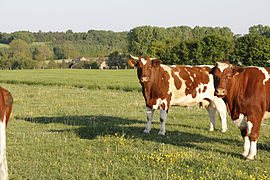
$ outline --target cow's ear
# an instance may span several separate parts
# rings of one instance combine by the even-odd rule
[[[234,67],[233,70],[233,75],[236,76],[243,72],[244,70],[244,68],[238,67]]]
[[[153,60],[152,61],[152,66],[155,67],[159,66],[162,62],[161,60],[155,59]]]
[[[132,60],[128,60],[128,63],[130,67],[132,67],[137,66],[138,62],[139,61]]]

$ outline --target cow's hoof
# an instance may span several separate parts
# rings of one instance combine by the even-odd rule
[[[150,132],[151,131],[146,129],[142,131],[145,132],[143,133],[149,134]]]
[[[222,129],[221,132],[225,132],[229,129],[225,128],[227,129]]]
[[[158,135],[162,135],[165,136],[165,132],[163,132],[159,131]]]
[[[255,159],[255,156],[251,157],[253,156],[247,156],[245,160],[246,161],[250,161]]]

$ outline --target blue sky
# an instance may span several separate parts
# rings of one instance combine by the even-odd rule
[[[41,30],[45,32],[50,31],[65,31],[70,29],[76,32],[86,32],[91,29],[98,30],[127,31],[135,27],[145,25],[164,27],[168,27],[185,25],[192,27],[198,26],[229,27],[235,34],[246,34],[250,26],[261,24],[270,26],[270,0],[0,0],[0,32],[12,32],[22,30],[27,30],[33,32]]]

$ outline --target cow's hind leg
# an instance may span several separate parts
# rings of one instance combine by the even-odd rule
[[[153,117],[154,111],[156,110],[151,109],[153,108],[147,107],[147,124],[143,132],[145,133],[149,133],[151,129],[151,125]]]
[[[167,117],[167,110],[161,109],[160,110],[160,115],[161,127],[159,132],[158,135],[165,135],[165,131],[166,133],[165,129],[165,125]]]
[[[224,102],[221,98],[218,98],[215,96],[213,101],[215,108],[218,112],[221,122],[221,130],[222,132],[226,132],[227,130],[227,124],[226,117],[227,111],[226,106]]]
[[[215,129],[215,125],[216,111],[214,104],[211,102],[209,106],[206,108],[210,117],[210,126],[209,130],[212,131]]]

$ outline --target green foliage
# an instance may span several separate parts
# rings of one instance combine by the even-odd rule
[[[1,68],[23,67],[19,64],[31,64],[32,59],[40,61],[54,59],[75,59],[80,56],[89,57],[97,57],[102,58],[106,56],[109,57],[109,65],[115,67],[125,66],[125,56],[129,54],[137,56],[146,56],[155,57],[161,59],[164,64],[186,64],[190,65],[209,64],[215,64],[216,61],[229,61],[236,64],[244,65],[269,66],[269,48],[270,26],[257,25],[249,27],[249,34],[244,36],[238,35],[234,35],[230,28],[226,27],[202,27],[196,26],[192,28],[185,26],[171,27],[167,28],[146,26],[135,27],[128,32],[118,32],[89,30],[88,32],[76,33],[69,29],[65,32],[37,32],[19,31],[12,33],[0,33],[0,42],[5,44],[0,46]],[[18,57],[28,63],[20,63],[15,57]],[[91,68],[97,65],[87,64],[84,68]],[[61,65],[55,66],[62,68],[67,66]],[[40,67],[37,63],[34,67]],[[25,68],[32,68],[32,65]],[[121,52],[124,56],[120,57]],[[13,40],[16,42],[14,46]],[[18,47],[13,48],[17,44]],[[11,64],[16,63],[16,65]]]
[[[188,40],[201,40],[205,37],[210,35],[219,34],[223,36],[228,38],[233,39],[233,34],[230,29],[226,27],[224,28],[201,27],[196,26],[194,29],[189,28],[191,27],[184,26],[168,28],[167,29],[158,27],[144,26],[140,26],[142,27],[137,27],[130,30],[128,34],[128,49],[130,53],[137,56],[146,55],[153,55],[153,48],[151,51],[151,46],[157,41],[172,41],[172,40],[176,42]]]
[[[40,46],[38,47],[37,47],[33,53],[34,57],[34,59],[39,60],[45,60],[52,59],[54,54],[53,53],[53,52],[49,47],[45,46]]]
[[[256,66],[269,66],[269,63],[267,62],[270,58],[270,39],[263,36],[261,36],[257,34],[249,34],[244,36],[237,39],[235,43],[234,56],[233,62],[241,64],[247,66],[253,65]]]
[[[124,69],[127,64],[126,62],[127,60],[126,55],[122,54],[124,53],[118,53],[120,52],[116,51],[114,52],[110,54],[109,54],[107,62],[108,66],[111,68],[113,67],[119,69],[117,68]]]
[[[249,29],[249,33],[252,34],[256,34],[262,36],[266,36],[264,37],[270,38],[270,27],[268,26],[264,26],[260,24],[259,25],[253,26],[252,25]]]
[[[32,58],[32,55],[30,51],[29,46],[26,42],[20,39],[16,39],[18,40],[13,40],[10,44],[10,48],[8,49],[8,53],[10,58]]]

